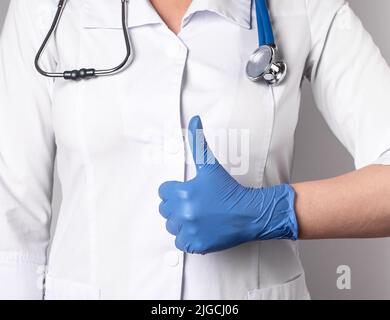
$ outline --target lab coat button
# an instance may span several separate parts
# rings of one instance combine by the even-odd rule
[[[180,255],[178,252],[174,251],[170,251],[165,254],[165,258],[164,258],[166,265],[171,266],[169,267],[174,267],[178,265],[180,261]]]

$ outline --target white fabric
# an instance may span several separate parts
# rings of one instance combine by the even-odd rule
[[[0,253],[0,300],[11,300],[18,299],[23,300],[42,299],[43,295],[43,290],[42,292],[45,270],[45,266],[39,262],[37,257],[11,252]]]
[[[133,64],[124,72],[115,76],[80,82],[53,81],[39,76],[33,67],[34,56],[50,25],[57,1],[12,0],[0,43],[0,252],[7,257],[18,255],[37,257],[38,264],[48,264],[46,297],[50,299],[112,299],[116,298],[151,299],[248,299],[305,299],[309,297],[296,245],[289,241],[252,242],[223,252],[202,256],[184,255],[175,248],[173,238],[165,229],[164,220],[158,213],[158,187],[163,181],[188,179],[195,173],[186,147],[180,131],[194,115],[201,115],[211,146],[222,159],[235,149],[225,142],[219,143],[212,140],[214,129],[239,129],[244,138],[240,143],[250,152],[238,161],[229,157],[223,164],[241,184],[257,187],[289,181],[294,143],[294,136],[299,110],[301,82],[305,75],[310,79],[318,106],[333,131],[354,157],[358,168],[374,163],[390,148],[390,71],[379,51],[355,15],[342,0],[270,0],[270,9],[280,53],[289,65],[289,76],[281,86],[271,88],[262,83],[252,83],[245,76],[245,65],[249,56],[257,46],[257,33],[254,12],[249,0],[194,0],[183,21],[183,28],[178,37],[167,29],[148,1],[138,0],[130,1],[129,27],[136,54]],[[59,71],[85,67],[107,68],[116,65],[123,59],[125,51],[120,23],[120,1],[102,0],[69,0],[57,34],[42,62],[45,68]],[[32,289],[41,275],[34,276],[33,263],[12,259],[0,266],[1,297],[40,298]],[[63,200],[55,235],[50,238],[49,231],[53,165],[56,154],[63,195]],[[46,249],[52,239],[51,254],[46,258]],[[373,73],[376,81],[365,75]]]
[[[381,155],[373,164],[388,165],[390,165],[390,150],[386,152]]]

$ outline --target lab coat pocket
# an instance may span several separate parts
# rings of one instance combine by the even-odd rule
[[[278,285],[249,291],[247,295],[247,300],[310,300],[310,295],[307,289],[305,279],[304,272],[291,280],[285,283]]]
[[[45,300],[97,300],[101,298],[100,290],[97,288],[88,284],[78,282],[66,279],[61,279],[47,275],[45,281]]]

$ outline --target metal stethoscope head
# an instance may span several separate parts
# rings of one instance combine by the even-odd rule
[[[287,72],[287,65],[282,61],[277,61],[277,49],[274,38],[269,12],[266,4],[266,0],[255,0],[258,32],[259,46],[250,57],[246,67],[246,72],[249,79],[256,82],[263,79],[268,84],[274,86],[280,84],[285,79]]]
[[[263,45],[257,49],[251,56],[247,64],[246,70],[248,78],[253,81],[256,82],[262,79],[270,85],[277,85],[281,83],[284,79],[287,73],[287,64],[281,61],[276,61],[276,50],[274,47],[267,45]]]
[[[271,23],[266,0],[254,0],[256,8],[257,24],[259,43],[259,47],[250,57],[246,67],[246,72],[249,79],[256,82],[263,79],[268,85],[277,85],[281,83],[285,77],[287,72],[287,66],[284,62],[276,60],[277,52]],[[66,80],[75,80],[88,79],[103,76],[108,76],[116,74],[124,70],[130,65],[134,58],[134,53],[128,29],[128,6],[129,0],[121,0],[122,10],[122,26],[126,48],[126,55],[123,61],[116,67],[105,69],[84,68],[67,71],[61,73],[44,71],[40,66],[40,59],[46,48],[50,39],[56,31],[68,0],[59,0],[57,11],[51,26],[35,58],[35,66],[39,73],[46,77],[59,78],[63,78]]]

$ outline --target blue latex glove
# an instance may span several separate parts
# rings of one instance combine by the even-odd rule
[[[159,209],[162,216],[167,219],[166,226],[168,232],[176,236],[175,246],[184,252],[205,254],[206,253],[224,250],[253,240],[284,239],[296,240],[298,231],[294,208],[295,193],[289,185],[280,185],[269,188],[250,188],[240,185],[218,162],[209,148],[203,134],[203,129],[200,117],[197,116],[191,119],[189,126],[189,140],[197,171],[196,178],[186,182],[164,182],[159,189],[159,194],[162,201]]]

